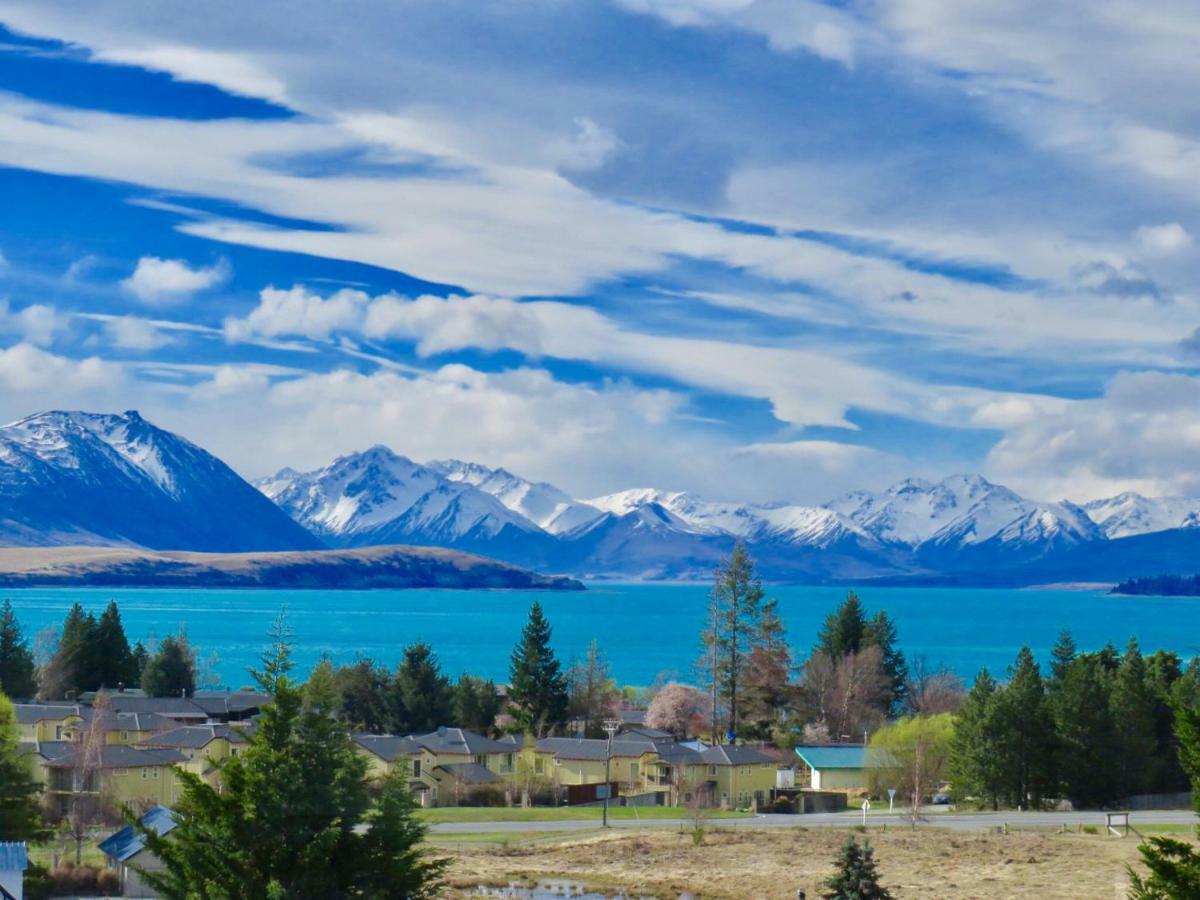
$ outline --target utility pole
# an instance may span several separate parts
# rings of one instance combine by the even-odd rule
[[[610,765],[611,759],[613,738],[620,726],[620,720],[613,718],[604,719],[603,726],[607,736],[605,759],[605,773],[604,800],[602,824],[603,829],[608,827],[608,812],[611,793]]]

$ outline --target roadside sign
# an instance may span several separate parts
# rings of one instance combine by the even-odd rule
[[[611,787],[607,784],[601,784],[596,786],[596,799],[600,800],[611,799]]]
[[[871,807],[869,798],[864,798],[862,805],[863,825],[865,826],[867,822],[868,813]]]
[[[892,813],[894,809],[894,798],[897,792],[895,788],[889,788],[887,792],[889,799],[889,813]]]

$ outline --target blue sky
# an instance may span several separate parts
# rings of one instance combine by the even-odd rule
[[[1189,100],[1200,80],[1191,40],[1200,16],[1190,3],[1163,1],[1152,15],[1124,0],[1062,18],[1029,0],[1011,2],[750,0],[517,0],[324,6],[214,2],[187,9],[131,0],[104,3],[0,1],[0,415],[8,420],[47,407],[134,409],[216,452],[250,478],[384,442],[417,460],[456,456],[505,467],[585,496],[641,485],[693,490],[712,498],[820,502],[843,490],[974,470],[1041,499],[1200,492],[1200,314],[1196,299],[1200,118]]]

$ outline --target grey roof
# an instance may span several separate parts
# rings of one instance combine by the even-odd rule
[[[362,747],[386,762],[391,762],[400,757],[418,754],[421,748],[419,744],[410,738],[391,735],[359,734],[353,734],[353,740]]]
[[[608,741],[604,739],[566,738],[544,738],[538,740],[536,746],[539,751],[552,753],[560,759],[591,760],[604,760],[606,756]],[[629,740],[619,738],[612,740],[611,757],[638,757],[655,751],[655,745],[647,740]]]
[[[264,693],[247,691],[231,691],[227,692],[211,691],[196,691],[191,700],[211,715],[241,714],[258,710],[270,704],[270,697]]]
[[[131,825],[127,825],[99,844],[99,848],[106,856],[119,862],[123,862],[140,853],[144,846],[144,836]],[[140,820],[142,825],[160,835],[165,835],[175,828],[177,824],[174,813],[169,809],[160,805],[151,808]]]
[[[622,732],[620,736],[634,738],[639,737],[657,741],[669,741],[674,739],[674,735],[671,732],[640,725],[626,728]]]
[[[52,719],[62,719],[72,715],[82,715],[82,710],[86,708],[75,704],[14,704],[17,722],[21,724],[35,724],[41,721]]]
[[[448,773],[458,782],[468,785],[475,785],[495,783],[504,780],[485,766],[475,762],[467,763],[445,764],[437,766],[434,771],[443,771]]]
[[[453,754],[470,755],[512,752],[514,747],[461,728],[440,727],[436,731],[421,735],[409,735],[411,739],[435,754]]]
[[[110,709],[115,712],[142,713],[152,713],[171,718],[194,718],[207,719],[208,713],[190,699],[181,697],[148,697],[119,693],[104,693],[103,697]]]
[[[28,856],[26,842],[0,842],[0,871],[25,871],[28,867]]]
[[[30,745],[36,752],[49,761],[54,760],[68,755],[75,749],[75,745],[67,741],[42,741]]]
[[[743,745],[721,744],[699,751],[705,763],[712,765],[747,765],[771,763],[777,762],[774,758],[757,749]]]
[[[641,709],[622,709],[617,711],[616,716],[623,724],[628,725],[640,726],[644,725],[645,717],[647,710]]]
[[[197,749],[205,747],[215,739],[223,738],[232,743],[245,743],[247,738],[243,730],[223,724],[205,724],[180,726],[152,735],[137,742],[136,746],[146,748],[180,748]]]
[[[144,748],[118,744],[105,744],[101,749],[100,768],[106,769],[117,768],[130,768],[169,765],[184,762],[186,758],[175,749]],[[47,756],[47,766],[54,768],[69,768],[76,765],[82,750],[77,744],[68,744],[68,751],[59,755]],[[48,743],[60,744],[64,742],[44,742],[40,747],[45,748]],[[53,752],[58,752],[57,746]]]

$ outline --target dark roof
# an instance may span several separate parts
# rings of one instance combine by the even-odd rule
[[[644,725],[645,717],[647,711],[643,709],[622,709],[617,711],[616,716],[623,724],[638,726]]]
[[[391,735],[353,734],[353,740],[366,750],[387,762],[391,762],[398,758],[419,753],[421,748],[419,744],[410,738]]]
[[[150,697],[138,696],[122,693],[104,693],[103,697],[110,709],[115,712],[142,713],[153,713],[171,718],[207,718],[208,713],[190,699],[181,697]]]
[[[552,753],[560,759],[593,760],[603,761],[606,757],[608,740],[604,739],[564,738],[544,738],[538,740],[536,746],[539,751]],[[651,741],[616,738],[612,741],[611,757],[638,757],[655,751],[655,746]]]
[[[34,751],[38,753],[47,760],[54,760],[70,754],[75,747],[73,743],[66,741],[45,741],[34,743],[30,745]]]
[[[445,764],[435,767],[435,771],[442,771],[446,772],[459,782],[468,785],[490,784],[502,781],[500,777],[485,766],[475,762],[467,763]]]
[[[258,710],[270,704],[270,697],[263,693],[247,691],[220,692],[216,691],[198,691],[191,698],[193,702],[211,715],[238,714]]]
[[[17,722],[21,724],[35,724],[40,721],[51,719],[62,719],[72,715],[81,715],[84,708],[76,704],[14,704]]]
[[[223,724],[205,724],[180,726],[152,735],[137,742],[136,746],[146,748],[187,748],[191,749],[205,747],[215,739],[223,738],[232,743],[245,743],[247,738],[243,730]]]
[[[144,748],[118,744],[105,744],[101,749],[100,768],[131,768],[169,765],[187,761],[185,757],[175,749]],[[76,744],[68,744],[68,751],[59,753],[57,746],[53,751],[59,755],[50,756],[43,750],[41,754],[47,758],[47,765],[54,768],[68,768],[76,765],[82,749]],[[45,748],[51,743],[57,745],[64,742],[43,742],[39,748]]]
[[[512,752],[513,747],[461,728],[440,727],[436,731],[421,735],[409,735],[410,739],[416,742],[426,749],[436,754],[453,754],[470,755]]]
[[[672,765],[699,765],[705,763],[701,752],[689,747],[673,742],[659,742],[654,745],[661,760]]]
[[[131,825],[127,825],[100,843],[99,848],[106,856],[120,862],[124,862],[136,855],[144,848],[144,836]],[[154,806],[140,820],[142,825],[160,835],[165,835],[175,828],[177,824],[174,814],[170,809],[162,806]]]
[[[641,737],[656,741],[669,741],[673,739],[675,735],[668,731],[641,726],[635,726],[624,729],[621,733],[621,736],[630,737]]]
[[[772,757],[755,748],[741,745],[720,744],[699,752],[705,763],[712,765],[747,765],[771,763],[776,762]]]

